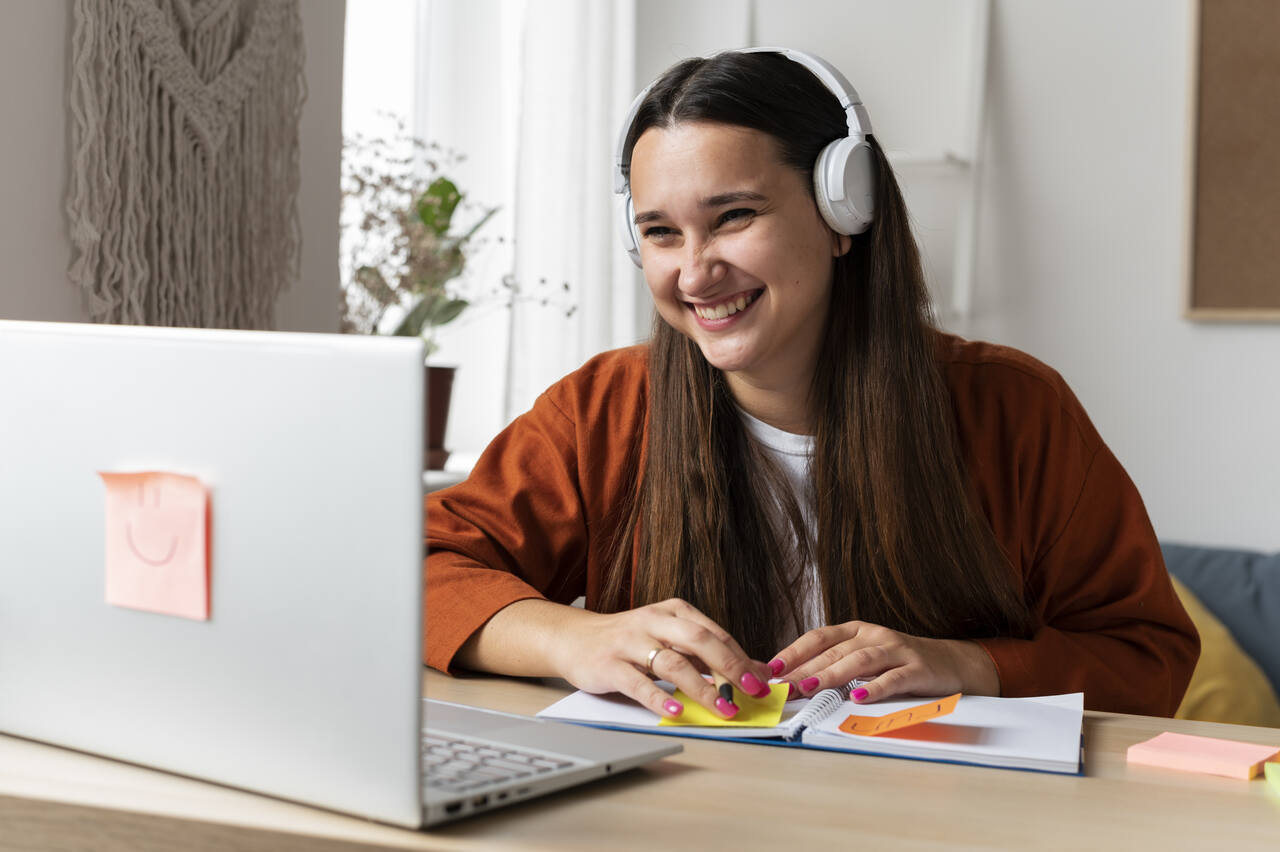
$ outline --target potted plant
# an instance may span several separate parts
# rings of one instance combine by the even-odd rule
[[[464,205],[464,195],[444,170],[459,163],[462,157],[407,135],[401,122],[396,122],[396,132],[389,139],[356,137],[344,143],[343,174],[344,219],[349,244],[342,300],[342,331],[356,333],[382,333],[425,338],[428,358],[437,350],[436,331],[442,326],[455,321],[471,303],[460,279],[478,232],[489,222],[498,209]],[[448,455],[443,444],[455,367],[428,365],[426,455],[428,469],[441,469]],[[463,208],[471,215],[469,224],[459,230],[455,222]]]

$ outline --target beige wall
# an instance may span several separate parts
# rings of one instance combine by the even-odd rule
[[[59,321],[86,321],[88,316],[79,291],[70,284],[66,275],[71,249],[64,206],[68,175],[68,75],[72,0],[14,0],[3,5],[4,26],[0,26],[0,115],[4,115],[0,149],[0,318]],[[283,295],[277,309],[278,326],[286,330],[334,331],[337,327],[337,234],[343,28],[346,0],[304,0],[301,5],[306,49],[307,100],[301,122],[302,187],[300,195],[303,247],[301,282]]]

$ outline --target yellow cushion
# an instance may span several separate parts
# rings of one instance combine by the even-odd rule
[[[1174,718],[1263,726],[1280,727],[1280,701],[1260,668],[1238,645],[1224,624],[1219,620],[1198,600],[1193,592],[1175,577],[1171,577],[1177,594],[1200,634],[1201,653],[1189,686]]]

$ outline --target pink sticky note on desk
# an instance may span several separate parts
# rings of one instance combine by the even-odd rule
[[[209,619],[209,490],[195,477],[163,472],[120,473],[99,473],[106,486],[105,515],[105,574],[106,600],[108,604],[201,620]]]
[[[1280,745],[1259,745],[1235,741],[1165,732],[1147,741],[1130,746],[1127,752],[1127,762],[1246,779],[1255,777],[1262,769],[1263,764],[1280,753]]]

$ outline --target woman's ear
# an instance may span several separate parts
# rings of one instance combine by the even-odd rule
[[[832,253],[832,257],[841,257],[848,253],[852,245],[852,238],[850,235],[840,234],[832,231],[833,238]]]

